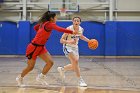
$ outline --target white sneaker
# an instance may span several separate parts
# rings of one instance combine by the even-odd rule
[[[63,68],[64,67],[58,67],[57,69],[60,75],[62,80],[66,79],[65,78],[65,74]]]
[[[49,86],[48,85],[48,83],[46,81],[46,76],[44,75],[39,74],[36,78],[36,81],[39,82],[43,85]]]
[[[87,85],[83,79],[81,77],[79,81],[79,86],[82,87],[87,87]]]
[[[23,84],[23,78],[21,76],[17,76],[19,77],[16,77],[16,80],[18,84],[18,86],[22,86]]]

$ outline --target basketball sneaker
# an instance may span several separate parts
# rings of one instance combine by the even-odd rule
[[[65,78],[65,75],[64,68],[62,67],[58,67],[57,69],[59,73],[62,80],[62,82]]]
[[[42,73],[40,74],[36,77],[36,81],[42,83],[40,84],[44,85],[48,86],[48,83],[46,81],[46,75],[43,75]]]
[[[19,77],[16,77],[16,80],[18,84],[18,86],[22,86],[23,84],[23,78],[21,76],[17,76]]]
[[[79,86],[82,87],[87,87],[87,85],[83,79],[81,77],[79,80]]]

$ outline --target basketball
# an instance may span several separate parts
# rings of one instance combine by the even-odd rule
[[[89,39],[88,46],[89,48],[94,50],[97,49],[98,45],[98,41],[95,39],[91,39],[90,41]]]

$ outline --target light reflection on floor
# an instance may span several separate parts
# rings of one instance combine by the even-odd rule
[[[88,87],[80,87],[76,86],[78,85],[76,78],[75,73],[70,72],[66,73],[66,79],[64,84],[62,84],[61,80],[57,71],[57,67],[59,66],[63,66],[67,64],[68,64],[68,60],[64,57],[55,57],[53,58],[55,62],[53,67],[49,72],[47,75],[47,80],[50,85],[45,87],[36,82],[35,79],[37,75],[41,70],[44,64],[39,58],[34,69],[31,73],[26,76],[25,80],[26,86],[21,88],[18,87],[16,82],[15,79],[16,77],[26,65],[25,61],[24,63],[25,58],[23,57],[17,57],[13,58],[9,57],[0,57],[0,93],[140,93],[140,59],[96,59],[92,60],[91,58],[82,57],[79,62],[81,69],[81,74],[84,79],[88,85]]]

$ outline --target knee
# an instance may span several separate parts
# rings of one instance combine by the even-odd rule
[[[74,60],[74,62],[72,64],[72,68],[74,69],[78,68],[78,64],[79,66],[78,61],[79,60]]]
[[[78,65],[78,59],[74,59],[76,60],[72,60],[74,61],[74,65]]]
[[[74,68],[77,68],[78,66],[78,62],[74,61],[76,62],[72,64],[73,69]]]

